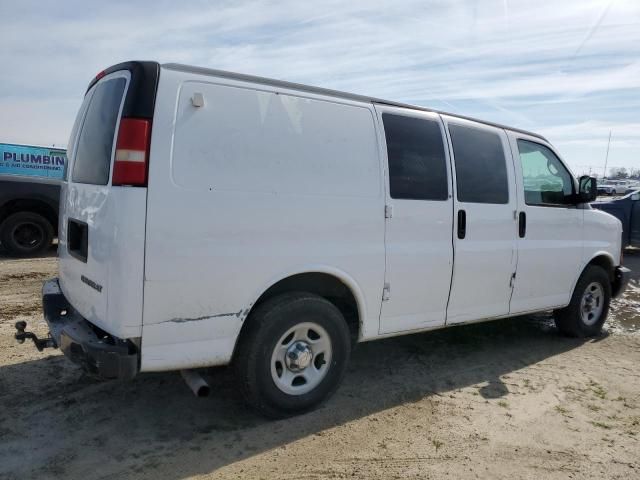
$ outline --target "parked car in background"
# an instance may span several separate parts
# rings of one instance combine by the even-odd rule
[[[624,194],[627,190],[627,183],[623,181],[606,180],[602,183],[597,185],[598,195],[607,195],[611,196],[616,195],[620,195]]]
[[[38,340],[22,321],[16,324],[18,341],[33,338],[38,348],[57,347],[92,374],[104,378],[130,378],[141,372],[180,370],[194,391],[202,392],[195,368],[231,364],[245,400],[267,416],[281,417],[307,411],[328,398],[341,384],[353,343],[553,309],[557,327],[567,335],[581,337],[597,335],[606,319],[610,299],[623,290],[629,271],[620,265],[620,221],[588,206],[597,193],[595,179],[583,176],[577,181],[547,139],[535,133],[400,103],[259,77],[173,64],[129,62],[103,70],[90,83],[69,140],[69,175],[62,188],[58,277],[43,284],[43,308],[51,336]]]
[[[60,184],[65,175],[66,161],[66,150],[35,146],[0,143],[0,244],[10,256],[30,256],[39,254],[48,249],[57,233],[60,189]]]
[[[640,247],[640,190],[636,190],[619,199],[595,202],[591,204],[593,208],[609,213],[619,219],[622,223],[622,241],[623,247],[631,246],[634,247]]]

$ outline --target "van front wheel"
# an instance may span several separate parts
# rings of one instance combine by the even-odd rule
[[[350,336],[348,327],[342,314],[331,302],[317,295],[305,293],[288,293],[273,298],[258,306],[248,320],[247,330],[241,339],[234,360],[234,366],[243,396],[247,403],[267,417],[281,418],[301,413],[313,409],[334,393],[343,378],[350,354]]]
[[[554,312],[555,324],[563,334],[574,337],[589,337],[599,334],[608,314],[611,295],[611,284],[607,272],[599,266],[590,265],[583,272],[577,283],[569,305],[564,308]]]

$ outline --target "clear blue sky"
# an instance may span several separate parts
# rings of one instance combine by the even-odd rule
[[[178,62],[261,75],[402,101],[477,117],[540,132],[550,138],[577,174],[602,171],[609,131],[613,132],[609,161],[610,167],[640,168],[640,0],[589,1],[585,0],[541,1],[426,1],[247,2],[89,1],[39,2],[25,0],[0,3],[0,17],[4,19],[0,34],[0,141],[64,145],[87,84],[100,69],[128,59],[150,59],[162,62]]]

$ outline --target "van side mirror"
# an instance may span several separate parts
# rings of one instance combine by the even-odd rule
[[[596,178],[584,175],[579,178],[579,189],[577,197],[578,203],[585,203],[595,201],[597,197],[597,183]]]

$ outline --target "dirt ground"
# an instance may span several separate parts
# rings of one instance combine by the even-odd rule
[[[538,478],[640,478],[640,254],[630,252],[625,261],[636,273],[628,294],[615,302],[605,335],[586,341],[562,338],[545,315],[468,326],[358,345],[342,388],[325,406],[310,414],[283,421],[266,421],[237,403],[232,380],[224,368],[207,373],[214,389],[211,399],[195,399],[176,373],[140,375],[135,381],[98,383],[86,377],[57,351],[38,352],[32,344],[18,345],[13,338],[13,323],[23,319],[33,326],[40,322],[40,282],[55,275],[56,261],[54,254],[34,260],[12,260],[0,256],[0,478],[101,478],[178,479],[192,478],[311,479],[338,478],[388,479],[397,478]],[[47,332],[41,324],[36,331]]]

